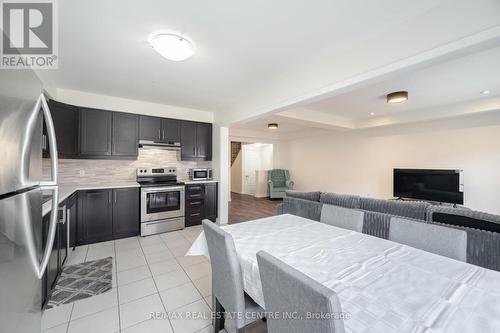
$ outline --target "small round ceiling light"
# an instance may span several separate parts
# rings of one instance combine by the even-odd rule
[[[484,90],[480,92],[481,94],[486,95],[490,93],[490,91],[488,90]]]
[[[268,125],[268,129],[274,130],[278,129],[278,124],[276,123],[269,123]]]
[[[387,103],[399,103],[408,100],[408,92],[406,91],[397,91],[399,92],[394,92],[387,95]]]
[[[374,115],[375,117],[375,112],[370,112],[370,114],[369,115],[373,117]]]
[[[185,38],[181,36],[175,34],[163,33],[152,35],[149,42],[155,51],[165,58],[174,61],[181,61],[186,59],[190,57],[194,54],[194,48],[191,42]]]

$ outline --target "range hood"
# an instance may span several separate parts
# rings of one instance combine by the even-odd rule
[[[157,149],[176,150],[180,150],[181,146],[180,142],[166,141],[157,141],[143,140],[139,140],[139,147],[142,148],[153,148]]]

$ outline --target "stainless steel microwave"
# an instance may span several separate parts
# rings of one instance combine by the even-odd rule
[[[213,179],[213,170],[210,168],[191,168],[193,169],[189,169],[189,175],[191,180],[209,180]]]

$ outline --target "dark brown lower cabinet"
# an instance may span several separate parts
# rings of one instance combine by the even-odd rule
[[[203,219],[208,219],[215,222],[217,217],[218,204],[217,199],[217,183],[198,183],[196,184],[190,184],[186,185],[186,194],[185,211],[186,227],[202,224],[201,223]]]
[[[217,183],[206,183],[205,186],[205,218],[215,222],[218,214],[218,188]]]
[[[47,302],[61,272],[68,256],[68,251],[72,251],[72,247],[80,245],[121,238],[134,236],[139,234],[139,188],[104,189],[81,191],[76,192],[59,205],[58,221],[54,243],[48,265],[42,283],[42,305]],[[44,247],[47,242],[50,223],[50,213],[42,218],[43,230],[43,241]],[[70,247],[68,250],[68,242]]]
[[[77,242],[77,221],[78,217],[77,213],[78,197],[78,191],[69,197],[66,201],[66,206],[67,222],[69,230],[69,246],[72,248],[76,246]]]
[[[77,240],[77,245],[80,245],[133,236],[139,234],[139,188],[121,188],[119,189],[104,189],[83,191],[79,192],[78,205]]]
[[[50,257],[42,283],[42,304],[45,304],[49,297],[52,289],[55,287],[57,280],[61,273],[68,254],[67,243],[67,222],[65,214],[64,216],[65,208],[65,203],[63,203],[59,206],[58,219],[54,241]],[[48,214],[42,218],[43,232],[43,239],[44,249],[48,239],[49,230],[50,224],[50,214]]]
[[[108,240],[112,239],[113,232],[112,217],[112,190],[108,189],[90,190],[80,192],[79,195],[78,210],[79,214],[77,232],[77,240],[78,245],[91,243]]]
[[[114,238],[130,237],[138,234],[140,226],[139,215],[139,188],[122,188],[113,190],[113,234]]]

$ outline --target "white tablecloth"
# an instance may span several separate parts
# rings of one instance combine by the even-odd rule
[[[500,272],[485,269],[382,239],[352,231],[335,227],[292,215],[285,214],[277,216],[222,227],[233,237],[244,276],[245,291],[260,305],[265,308],[256,256],[257,251],[265,250],[338,293],[343,311],[351,314],[351,319],[344,321],[347,332],[469,332],[473,333],[500,332]],[[209,255],[205,237],[201,232],[186,255]]]

